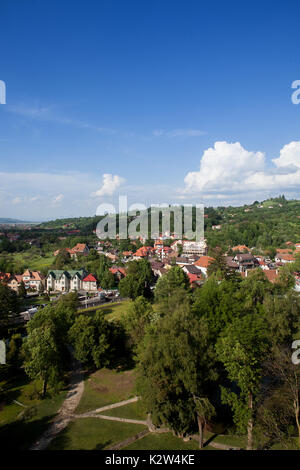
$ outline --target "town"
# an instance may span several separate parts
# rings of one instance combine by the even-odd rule
[[[147,386],[154,390],[153,380],[158,380],[150,362],[142,373],[151,339],[155,342],[152,330],[157,323],[162,335],[182,334],[182,327],[188,336],[199,330],[194,322],[207,322],[208,339],[191,339],[205,356],[209,350],[205,345],[208,340],[223,354],[221,339],[224,329],[231,327],[232,322],[257,321],[255,328],[269,329],[261,336],[277,359],[279,366],[286,360],[284,354],[295,357],[293,364],[297,364],[298,350],[292,351],[292,343],[298,345],[300,304],[300,226],[294,224],[300,205],[300,201],[289,201],[281,197],[236,208],[205,208],[205,236],[199,241],[178,238],[172,231],[162,232],[154,239],[141,236],[134,240],[120,238],[99,240],[96,234],[97,218],[59,220],[36,224],[3,222],[0,234],[1,265],[0,282],[0,296],[1,330],[6,342],[7,354],[6,374],[20,376],[20,366],[23,362],[27,379],[35,390],[32,397],[42,403],[63,396],[70,380],[77,382],[75,406],[66,423],[66,432],[73,436],[72,428],[81,425],[87,444],[93,438],[81,417],[119,420],[124,406],[125,419],[143,436],[146,431],[163,442],[172,441],[172,448],[202,448],[220,419],[230,422],[217,398],[209,399],[210,387],[218,387],[219,380],[211,379],[207,393],[207,414],[212,420],[209,428],[199,423],[199,435],[193,431],[193,406],[199,406],[192,398],[191,418],[176,431],[176,423],[164,413],[157,419],[154,412],[146,414],[146,410],[159,405],[163,411],[169,401],[159,404],[159,397],[148,399]],[[86,379],[69,369],[67,350],[43,366],[50,369],[45,376],[26,344],[43,352],[42,337],[34,337],[36,329],[45,328],[48,323],[54,328],[52,340],[62,352],[70,344]],[[239,448],[254,448],[253,436],[247,437],[224,433],[210,447]],[[57,428],[41,445],[34,435],[20,447],[60,449],[62,436]],[[5,407],[32,406],[24,388],[20,386],[22,400]],[[109,384],[106,399],[96,392],[98,381]],[[212,357],[207,357],[210,372],[204,366],[203,373],[208,374],[220,368]],[[167,337],[156,344],[158,354],[164,341],[171,341],[169,348],[176,347],[176,340]],[[130,388],[123,391],[128,366],[130,371]],[[137,396],[132,397],[135,383],[144,383]],[[277,446],[287,442],[285,435],[277,435]],[[183,350],[187,357],[194,352],[186,345]],[[109,418],[105,417],[110,407],[117,409]],[[288,354],[280,349],[282,341],[289,349]],[[274,239],[266,229],[270,224],[273,228]],[[146,361],[157,361],[153,352]],[[55,370],[54,379],[50,379],[50,370]],[[260,417],[258,426],[266,427]],[[117,448],[126,448],[126,440]],[[256,350],[260,357],[265,348]],[[264,328],[258,326],[264,317]],[[54,333],[59,323],[61,332]],[[70,406],[67,398],[62,406]],[[171,429],[177,437],[170,438]],[[40,382],[42,391],[35,389]],[[147,442],[144,436],[138,443]],[[183,388],[179,394],[189,393]],[[120,434],[114,431],[114,440]],[[180,360],[176,353],[174,361]]]

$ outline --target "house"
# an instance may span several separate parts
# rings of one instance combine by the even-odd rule
[[[246,253],[242,254],[238,254],[234,257],[234,261],[238,263],[239,267],[239,269],[241,272],[246,271],[246,270],[255,268],[258,264],[258,262],[251,253]]]
[[[89,274],[82,279],[82,289],[87,292],[90,292],[97,291],[97,281],[95,277],[91,274]]]
[[[30,288],[35,290],[37,291],[42,287],[44,287],[45,281],[45,279],[43,275],[38,271],[31,271],[28,269],[23,273],[22,277],[22,281],[24,282],[26,288]]]
[[[269,266],[264,259],[260,259],[256,258],[259,264],[259,266],[262,270],[266,271],[264,270],[270,270],[270,267]]]
[[[183,256],[194,255],[202,256],[207,254],[207,247],[206,240],[207,239],[203,238],[199,241],[193,241],[183,240],[182,243],[182,254]]]
[[[78,254],[86,256],[89,254],[89,250],[88,246],[84,243],[77,243],[72,249],[75,254]]]
[[[226,256],[225,259],[227,265],[230,269],[235,270],[239,270],[239,266],[237,262],[233,260],[235,259],[234,258],[229,256]]]
[[[191,287],[193,288],[201,286],[204,280],[204,277],[202,273],[198,269],[198,273],[192,274],[194,273],[188,273],[187,276],[188,276]]]
[[[146,258],[153,253],[154,250],[153,247],[145,246],[141,246],[133,255],[133,259],[139,259]]]
[[[176,260],[176,264],[182,267],[182,266],[187,265],[191,264],[190,263],[190,262],[189,258],[185,257],[177,257]]]
[[[198,267],[192,264],[188,265],[184,265],[182,268],[184,272],[188,275],[190,274],[197,275],[201,274],[201,273]]]
[[[164,263],[159,261],[153,260],[154,261],[150,261],[151,268],[153,272],[154,275],[159,277],[166,271],[164,268]]]
[[[13,276],[9,273],[5,273],[5,277],[4,277],[0,275],[0,280],[13,290],[17,292],[20,286],[21,282],[24,282],[26,288],[29,289],[29,288],[38,291],[42,285],[44,288],[45,280],[43,275],[38,271],[32,271],[27,269],[22,275],[14,274]]]
[[[114,276],[117,281],[119,281],[126,276],[126,273],[125,268],[121,267],[113,267],[109,268],[109,270]]]
[[[117,261],[118,257],[119,256],[111,252],[107,252],[105,253],[104,253],[106,257],[107,257],[112,261],[114,262]]]
[[[268,280],[272,283],[274,283],[278,281],[279,277],[279,273],[278,269],[266,270],[265,269],[264,273]]]
[[[293,250],[291,249],[285,248],[283,249],[276,249],[276,253],[281,255],[284,254],[292,254],[293,252]]]
[[[207,269],[208,267],[215,259],[209,256],[205,256],[207,255],[200,257],[194,264],[206,277],[207,275]]]
[[[83,269],[77,270],[49,270],[46,280],[46,287],[48,291],[52,290],[53,291],[64,292],[84,290],[88,291],[89,287],[95,285],[89,283],[93,283],[97,280],[90,280],[83,282],[89,274]],[[91,289],[94,290],[94,288]]]
[[[277,254],[275,257],[275,262],[280,264],[283,263],[283,264],[295,262],[295,259],[293,255],[291,254]]]

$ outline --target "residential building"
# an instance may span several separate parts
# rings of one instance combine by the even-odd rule
[[[48,292],[49,290],[61,292],[78,291],[82,290],[87,291],[92,291],[97,290],[97,282],[94,276],[89,277],[87,272],[83,269],[77,270],[49,270],[46,280],[46,285]],[[96,281],[96,287],[94,286]]]
[[[205,255],[205,256],[200,257],[194,264],[206,277],[207,275],[207,269],[210,264],[214,261],[214,258]]]

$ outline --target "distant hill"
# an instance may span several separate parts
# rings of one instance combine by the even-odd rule
[[[7,218],[0,218],[0,225],[18,224],[36,224],[39,222],[26,221],[17,219]]]

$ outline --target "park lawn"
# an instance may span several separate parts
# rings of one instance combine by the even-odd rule
[[[141,420],[145,420],[146,422],[147,416],[144,410],[140,401],[137,401],[123,406],[102,412],[101,414],[108,416],[111,416],[123,418]]]
[[[105,420],[97,418],[77,418],[74,422],[70,423],[65,430],[64,430],[52,441],[47,450],[96,450],[107,449],[113,445],[139,433],[147,428],[142,425]]]
[[[108,304],[99,305],[98,307],[90,307],[78,311],[77,314],[81,314],[94,315],[96,311],[101,310],[103,310],[106,316],[106,319],[112,321],[119,321],[124,313],[125,316],[128,310],[128,309],[132,302],[131,300],[124,300],[124,301]]]
[[[2,448],[24,450],[30,446],[48,426],[51,420],[57,412],[66,396],[66,390],[54,396],[49,396],[42,400],[35,391],[41,389],[41,382],[30,381],[25,374],[21,374],[17,377],[14,377],[9,380],[0,382],[0,387],[7,392],[0,397],[0,437]],[[13,400],[20,402],[23,406],[13,402]]]
[[[131,398],[135,396],[134,388],[136,376],[134,370],[123,371],[111,370],[103,368],[88,376],[85,381],[85,385],[83,394],[79,404],[76,410],[78,414],[93,410],[104,406]]]
[[[216,435],[210,432],[206,431],[205,434],[205,439],[209,439],[213,436],[217,436],[213,438],[213,442],[219,443],[221,444],[225,444],[229,446],[238,447],[244,449],[246,448],[247,442],[247,437],[245,436],[231,435],[218,434]]]
[[[128,299],[116,304],[112,305],[107,305],[107,307],[104,307],[104,311],[106,315],[107,320],[115,321],[119,321],[122,317],[122,316],[127,314],[128,310],[133,301]]]
[[[170,432],[166,433],[151,433],[121,449],[124,450],[188,450],[199,450],[199,445],[197,441],[192,439],[190,441],[186,442],[179,438],[175,436]],[[208,446],[203,448],[206,450],[216,450],[209,446]]]

